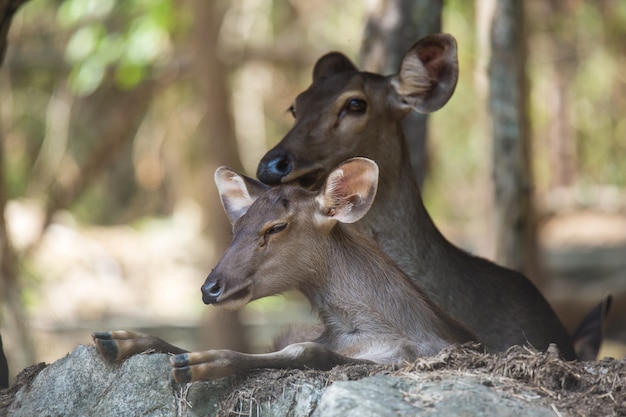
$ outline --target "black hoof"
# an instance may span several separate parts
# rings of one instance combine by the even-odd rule
[[[111,340],[112,338],[111,332],[107,332],[93,332],[91,335],[95,342],[96,339],[101,340]]]
[[[192,375],[191,368],[187,366],[183,367],[177,367],[173,369],[172,370],[172,375],[175,381],[180,384],[188,383],[192,382]]]
[[[103,357],[108,360],[113,361],[117,360],[119,351],[116,341],[99,338],[95,340],[98,350]]]
[[[189,363],[189,359],[187,353],[182,353],[184,354],[181,354],[170,356],[170,364],[174,367],[185,367],[190,364]]]

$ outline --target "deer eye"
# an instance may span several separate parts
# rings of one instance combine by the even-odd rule
[[[354,113],[361,114],[365,112],[367,108],[367,104],[365,100],[361,99],[351,99],[346,103],[345,108],[348,112]]]
[[[296,118],[296,114],[295,105],[292,104],[288,109],[289,113],[290,112],[294,119]]]
[[[287,223],[280,223],[270,227],[265,231],[264,235],[267,236],[278,233],[286,229],[288,225]]]

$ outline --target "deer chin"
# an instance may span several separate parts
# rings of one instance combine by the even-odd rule
[[[299,169],[293,171],[282,179],[282,184],[296,184],[305,189],[314,190],[320,189],[325,180],[324,170],[320,167],[315,166]]]
[[[252,301],[252,294],[248,285],[244,287],[235,289],[234,291],[221,295],[218,299],[213,305],[218,308],[224,310],[230,311],[239,310],[251,301]]]

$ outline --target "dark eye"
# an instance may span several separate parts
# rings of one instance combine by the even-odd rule
[[[294,117],[292,118],[296,118],[296,113],[295,106],[292,104],[288,109],[288,110],[291,114]]]
[[[359,99],[350,99],[346,104],[345,109],[349,112],[354,113],[361,114],[365,112],[367,108],[367,104],[365,100]]]
[[[287,223],[281,223],[283,224],[278,224],[273,226],[269,228],[265,231],[265,236],[278,233],[286,229],[288,225]]]

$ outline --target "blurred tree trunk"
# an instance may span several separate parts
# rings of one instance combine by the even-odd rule
[[[13,17],[19,8],[29,0],[0,0],[0,66],[3,64],[7,46],[7,37]]]
[[[532,195],[532,176],[529,163],[530,147],[527,108],[527,101],[528,88],[525,70],[526,52],[524,29],[524,9],[522,0],[497,0],[491,30],[491,58],[489,67],[490,85],[489,106],[492,117],[493,139],[493,175],[495,186],[496,232],[497,261],[511,268],[524,272],[537,283],[538,275],[536,233]]]
[[[554,103],[551,107],[552,113],[549,138],[550,164],[552,170],[551,181],[551,186],[554,188],[566,187],[572,185],[576,177],[576,163],[577,155],[575,138],[569,106],[570,100],[570,89],[572,78],[566,74],[559,71],[559,65],[555,63],[555,82],[552,86],[552,92],[551,97]]]
[[[202,195],[209,238],[217,247],[217,253],[221,253],[231,239],[231,226],[223,210],[213,178],[215,170],[222,165],[227,165],[241,172],[242,168],[238,155],[233,118],[231,112],[229,85],[225,69],[218,57],[219,30],[229,2],[219,1],[193,0],[193,11],[195,19],[193,37],[195,82],[205,107],[205,113],[200,126],[199,142],[196,148],[202,168],[200,169],[196,189]],[[237,312],[221,312],[210,314],[208,326],[202,336],[203,347],[208,349],[227,348],[242,351],[249,351]]]
[[[571,98],[570,89],[574,82],[575,75],[578,69],[578,60],[576,48],[576,35],[570,25],[561,18],[555,18],[555,16],[567,16],[574,12],[571,1],[551,0],[544,3],[548,12],[543,15],[552,36],[547,37],[551,50],[554,81],[551,86],[552,91],[549,93],[552,113],[549,137],[550,164],[552,171],[551,187],[566,187],[572,185],[576,177],[577,155],[575,135],[573,127],[571,111],[569,103],[574,102]]]
[[[101,175],[115,163],[119,164],[123,157],[123,152],[133,141],[136,136],[137,131],[148,110],[158,88],[163,86],[163,82],[147,80],[132,89],[127,91],[121,90],[111,85],[106,89],[106,93],[95,100],[86,99],[81,104],[84,112],[79,117],[90,120],[97,135],[90,142],[97,144],[91,153],[86,156],[75,174],[70,178],[65,180],[63,184],[53,178],[44,186],[49,187],[44,224],[44,229],[49,225],[55,213],[74,204],[83,194]],[[117,188],[124,186],[117,181]],[[74,112],[80,113],[82,109],[78,109]],[[52,172],[52,176],[56,176],[57,172]]]
[[[365,30],[364,38],[361,49],[361,67],[368,71],[386,74],[393,74],[399,70],[401,61],[412,45],[424,36],[441,31],[442,0],[375,0],[369,15]],[[422,186],[427,170],[427,115],[415,112],[411,112],[404,120],[404,132],[409,144],[412,165],[419,185]]]
[[[4,140],[3,129],[0,124],[0,307],[7,305],[7,311],[14,327],[24,361],[30,363],[34,362],[34,351],[27,325],[26,315],[21,299],[21,292],[17,272],[17,261],[8,238],[4,214],[7,201],[7,195],[4,160]],[[0,0],[0,69],[3,64],[7,48],[7,38],[10,26],[14,15],[22,4],[28,0]],[[6,368],[6,363],[1,363],[0,368]]]

